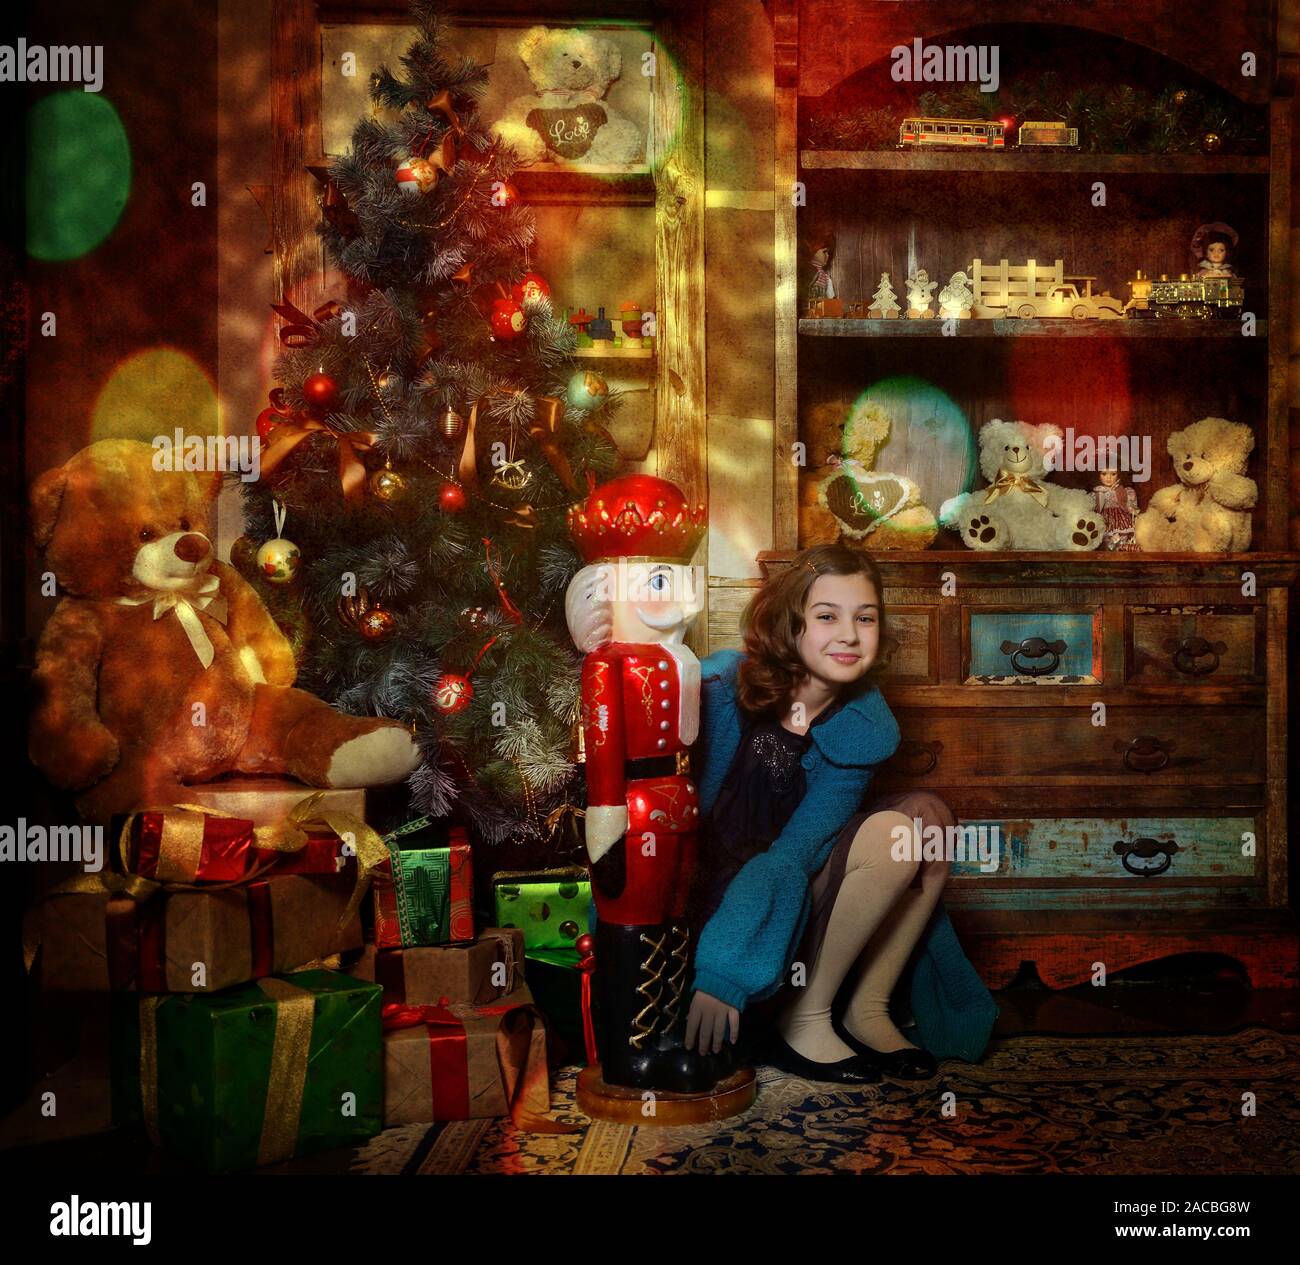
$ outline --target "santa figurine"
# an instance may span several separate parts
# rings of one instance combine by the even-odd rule
[[[729,1071],[721,1057],[684,1048],[686,986],[691,977],[691,946],[686,914],[696,860],[699,790],[690,770],[689,749],[699,729],[700,664],[682,637],[704,603],[704,569],[689,563],[706,530],[705,505],[690,506],[677,486],[654,476],[634,473],[590,489],[588,500],[569,509],[568,525],[585,564],[573,578],[566,593],[566,621],[576,646],[585,654],[581,682],[587,790],[585,837],[597,915],[595,935],[595,996],[602,1079],[608,1084],[688,1093],[708,1091]]]

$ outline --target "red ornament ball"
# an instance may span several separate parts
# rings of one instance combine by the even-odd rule
[[[469,706],[473,696],[473,687],[468,678],[463,675],[454,673],[444,673],[434,685],[434,703],[437,710],[444,715],[456,714]]]
[[[512,297],[518,303],[522,304],[526,299],[549,296],[551,290],[547,281],[536,272],[529,271],[512,288]]]
[[[332,408],[337,401],[339,392],[338,382],[323,371],[318,371],[309,376],[303,383],[302,392],[307,403],[314,408],[325,410]]]
[[[440,509],[448,513],[456,513],[464,509],[466,505],[466,497],[462,488],[455,484],[448,483],[443,485],[439,492],[438,500]]]
[[[502,340],[511,340],[517,337],[524,329],[526,321],[521,304],[513,299],[499,299],[495,301],[490,320],[491,328],[495,337]]]
[[[288,420],[284,414],[269,406],[260,412],[256,421],[256,432],[261,442],[265,444],[269,442],[271,429],[275,426]]]

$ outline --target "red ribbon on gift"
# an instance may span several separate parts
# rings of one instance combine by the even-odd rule
[[[468,1117],[468,1062],[464,1021],[451,1010],[449,999],[443,996],[437,1006],[409,1006],[398,1003],[385,1003],[382,1014],[384,1032],[422,1025],[427,1026],[430,1045],[430,1071],[435,1119],[464,1119]],[[551,1121],[527,1105],[531,1095],[539,1091],[548,1074],[544,1061],[539,1064],[524,1057],[522,1068],[510,1052],[512,1041],[522,1041],[522,1048],[528,1049],[534,1024],[546,1020],[534,1005],[505,1002],[471,1009],[475,1017],[501,1016],[496,1043],[499,1070],[513,1125],[523,1131],[547,1133],[578,1132],[578,1127]]]
[[[141,992],[168,992],[166,973],[166,897],[159,896],[145,901],[122,898],[111,899],[106,910],[106,941],[110,986],[111,990],[135,989]],[[274,961],[274,935],[269,883],[265,878],[246,885],[250,943],[250,980],[271,975]]]

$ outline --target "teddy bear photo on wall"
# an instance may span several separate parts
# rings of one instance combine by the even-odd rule
[[[572,165],[628,167],[645,162],[644,129],[610,105],[605,97],[622,73],[622,52],[614,42],[594,31],[533,26],[521,36],[517,48],[535,92],[516,97],[493,126],[498,135],[515,150],[522,165],[556,161]]]
[[[398,720],[348,715],[293,685],[296,669],[290,646],[250,585],[233,568],[216,560],[208,521],[223,478],[219,473],[155,471],[153,446],[132,439],[95,442],[35,481],[31,493],[31,527],[63,597],[43,629],[37,651],[28,753],[54,785],[77,793],[77,808],[87,822],[106,822],[112,815],[184,802],[184,787],[230,773],[288,775],[314,787],[368,787],[398,782],[415,769],[421,756],[411,732]]]
[[[1087,551],[1099,548],[1104,535],[1104,521],[1095,511],[1090,493],[1051,484],[1045,475],[1049,440],[1059,447],[1063,437],[1062,429],[1052,424],[1031,425],[1024,422],[993,419],[983,425],[979,433],[980,469],[991,486],[950,498],[940,506],[939,522],[959,533],[965,546],[978,550]]]
[[[1147,508],[1136,517],[1135,530],[1137,544],[1143,552],[1237,552],[1249,550],[1252,538],[1251,509],[1256,505],[1258,490],[1254,480],[1246,476],[1247,461],[1256,441],[1250,426],[1215,417],[1205,417],[1170,435],[1166,443],[1179,482],[1155,491]]]

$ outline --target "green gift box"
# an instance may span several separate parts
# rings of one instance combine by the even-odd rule
[[[231,1172],[364,1141],[382,1130],[382,988],[331,971],[309,970],[286,976],[269,977],[206,995],[121,995],[115,998],[112,1037],[113,1118],[116,1125],[143,1127],[154,1144],[213,1173]]]
[[[541,949],[526,951],[524,962],[525,979],[534,1001],[566,1048],[556,1053],[556,1062],[575,1062],[586,1065],[586,1056],[581,1008],[581,974],[577,968],[580,955],[576,949]]]
[[[526,953],[531,950],[572,949],[577,938],[590,930],[591,886],[587,871],[581,867],[564,867],[550,870],[497,872],[493,879],[496,925],[503,928],[514,927],[523,931]]]
[[[402,850],[390,843],[390,860],[376,868],[373,884],[374,943],[382,949],[474,941],[472,860],[470,845],[453,841],[450,846]]]

